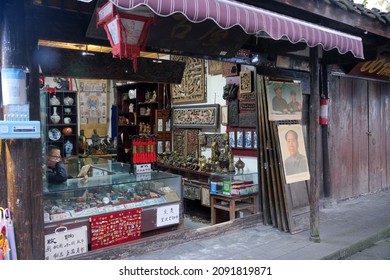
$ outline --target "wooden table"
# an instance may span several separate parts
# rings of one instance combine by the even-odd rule
[[[229,220],[234,220],[236,217],[236,211],[249,210],[252,214],[257,213],[257,200],[258,192],[253,194],[237,196],[230,196],[219,194],[210,194],[211,204],[211,223],[216,225],[217,219],[217,209],[229,212]]]

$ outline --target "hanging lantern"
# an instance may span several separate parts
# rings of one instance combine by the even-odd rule
[[[107,2],[104,6],[97,10],[97,26],[103,26],[106,32],[111,45],[113,49],[113,57],[122,59],[123,58],[133,60],[133,68],[135,73],[138,67],[137,64],[137,59],[140,55],[140,51],[144,50],[146,45],[146,41],[149,34],[151,24],[156,22],[155,16],[151,17],[127,13],[126,11],[120,10],[111,2]]]

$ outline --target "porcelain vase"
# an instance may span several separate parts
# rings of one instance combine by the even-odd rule
[[[56,105],[60,105],[60,100],[55,96],[57,95],[53,95],[50,99],[50,105],[54,106]]]
[[[65,156],[68,157],[72,155],[73,148],[73,144],[68,140],[64,145]]]
[[[50,117],[51,122],[55,124],[58,124],[61,118],[57,113],[57,107],[53,107],[53,113]]]
[[[72,98],[68,96],[65,98],[64,99],[64,105],[73,105],[74,101],[73,98]]]

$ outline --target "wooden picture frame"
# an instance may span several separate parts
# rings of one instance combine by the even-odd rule
[[[183,106],[173,108],[172,118],[173,126],[177,127],[186,128],[218,128],[219,124],[219,119],[220,111],[219,113],[220,105],[218,104],[211,104],[209,105]]]
[[[302,116],[302,106],[303,102],[301,84],[300,82],[288,82],[272,81],[268,81],[266,85],[266,90],[268,107],[269,121],[294,120],[301,120]]]
[[[209,60],[208,61],[208,74],[211,75],[217,75],[222,74],[222,63],[221,61]]]
[[[222,105],[221,108],[221,124],[226,126],[227,124],[228,126],[228,106],[226,105]]]

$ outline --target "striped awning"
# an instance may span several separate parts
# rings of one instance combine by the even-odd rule
[[[157,15],[164,17],[170,16],[176,13],[182,13],[190,22],[197,23],[207,20],[212,20],[223,29],[228,29],[234,26],[238,25],[248,34],[258,35],[264,32],[274,40],[279,40],[284,36],[292,43],[304,42],[310,47],[314,47],[320,45],[326,50],[337,49],[340,54],[351,52],[355,57],[364,59],[363,46],[361,38],[318,25],[253,6],[234,1],[222,0],[109,0],[118,7],[125,10],[131,10],[141,6],[146,6]]]

